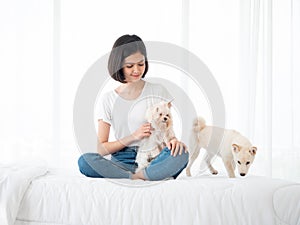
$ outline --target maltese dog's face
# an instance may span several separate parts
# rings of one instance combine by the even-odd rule
[[[156,104],[147,111],[146,119],[150,122],[152,127],[156,129],[164,130],[169,128],[172,126],[171,107],[171,103],[169,102],[161,102],[157,104]]]

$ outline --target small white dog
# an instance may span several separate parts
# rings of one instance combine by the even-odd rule
[[[201,148],[206,148],[206,153],[205,160],[209,169],[212,174],[216,174],[219,172],[213,168],[211,164],[211,159],[216,155],[221,157],[227,171],[229,177],[234,179],[235,175],[234,171],[237,164],[238,171],[241,176],[245,176],[247,174],[248,170],[254,159],[257,151],[257,148],[251,144],[249,140],[236,131],[210,126],[206,126],[204,118],[199,117],[194,120],[192,133],[190,139],[189,158],[189,162],[186,171],[187,176],[191,176],[190,170],[193,163],[198,156]],[[218,152],[218,146],[210,146],[215,143],[219,143],[220,149]]]
[[[136,160],[138,167],[136,171],[137,172],[144,168],[148,166],[153,159],[157,156],[170,140],[174,138],[175,136],[173,129],[173,123],[171,113],[171,103],[163,101],[156,104],[149,108],[146,113],[146,120],[151,123],[152,131],[151,129],[151,134],[149,137],[142,139],[140,146],[137,153]]]

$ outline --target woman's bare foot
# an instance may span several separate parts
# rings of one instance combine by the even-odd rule
[[[144,175],[142,170],[132,175],[131,179],[136,180],[134,179],[139,179],[146,180],[144,176]]]

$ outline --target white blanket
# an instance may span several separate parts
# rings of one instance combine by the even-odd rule
[[[90,225],[125,224],[123,225],[160,224],[180,225],[185,224],[194,225],[228,224],[232,225],[253,224],[300,225],[300,185],[293,182],[262,177],[251,177],[231,179],[219,176],[207,176],[187,178],[183,176],[179,179],[159,182],[105,179],[86,178],[77,172],[71,174],[57,170],[52,170],[47,173],[47,169],[42,166],[6,166],[0,165],[0,225],[9,225]]]
[[[0,225],[13,225],[15,222],[19,207],[22,199],[26,191],[32,180],[42,175],[46,174],[47,170],[44,166],[35,166],[26,164],[4,165],[0,165]]]
[[[251,177],[231,179],[220,176],[207,176],[187,178],[183,177],[179,179],[160,182],[141,181],[87,178],[81,175],[61,173],[60,171],[53,171],[44,176],[36,179],[26,193],[21,203],[16,225],[42,225],[46,224],[57,225],[105,225],[110,224],[123,225],[146,225],[159,224],[180,225],[184,224],[195,225],[209,225],[213,224],[236,225],[246,224],[253,225],[300,225],[299,220],[300,216],[299,197],[300,185],[289,181],[259,177]]]

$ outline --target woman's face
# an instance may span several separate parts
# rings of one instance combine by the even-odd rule
[[[123,70],[124,75],[125,77],[125,81],[128,82],[126,83],[139,81],[142,77],[144,73],[145,69],[145,57],[139,52],[138,52],[129,56],[124,59]]]

